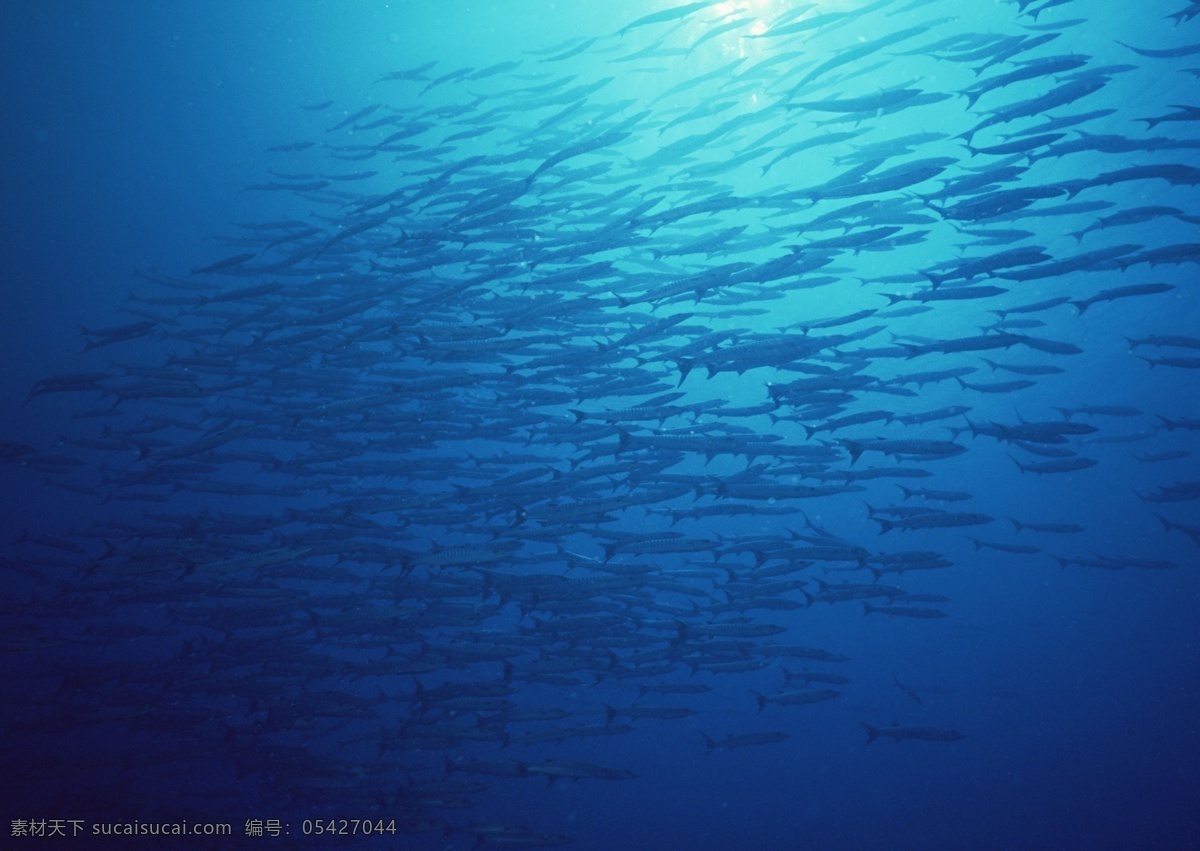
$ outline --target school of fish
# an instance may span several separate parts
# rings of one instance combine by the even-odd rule
[[[172,765],[207,764],[297,811],[368,813],[399,831],[494,847],[557,846],[573,838],[520,818],[482,820],[472,814],[499,784],[640,782],[618,756],[664,724],[686,725],[698,754],[786,746],[822,711],[846,718],[840,734],[870,748],[956,748],[972,720],[925,713],[922,687],[895,677],[914,714],[897,720],[839,708],[854,687],[855,658],[810,626],[818,616],[877,620],[890,630],[933,629],[956,615],[943,578],[971,570],[974,559],[1068,570],[1181,570],[1154,542],[1200,546],[1200,475],[1192,465],[1200,352],[1198,107],[1178,102],[1200,76],[1200,3],[1179,0],[1155,19],[1163,48],[1091,38],[1080,0],[1016,0],[999,6],[1004,27],[974,27],[942,2],[878,0],[851,8],[798,3],[762,19],[745,3],[704,1],[660,8],[593,38],[576,38],[478,69],[431,61],[380,75],[375,102],[303,104],[325,127],[319,137],[272,146],[270,173],[245,188],[290,213],[236,226],[215,257],[141,270],[122,308],[128,323],[82,330],[83,368],[36,381],[26,405],[71,397],[77,428],[42,445],[2,443],[0,459],[103,506],[70,534],[29,528],[3,564],[24,601],[2,638],[11,666],[56,699],[7,708],[8,728],[43,743],[48,761],[27,782],[45,789],[74,755],[56,752],[56,735],[74,723],[129,731],[121,758],[135,764],[144,736],[172,741]],[[1097,537],[1089,515],[1048,492],[1104,501],[1149,535]],[[160,809],[154,770],[109,791],[115,809],[149,816]]]

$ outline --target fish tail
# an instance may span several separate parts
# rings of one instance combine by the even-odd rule
[[[689,358],[680,358],[677,362],[677,366],[680,372],[679,387],[684,382],[694,365],[694,360]]]
[[[765,708],[767,700],[766,696],[756,691],[751,690],[755,697],[758,707],[758,712],[761,713]]]

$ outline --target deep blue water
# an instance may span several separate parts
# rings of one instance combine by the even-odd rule
[[[1200,5],[1177,0],[1117,9],[1096,0],[1055,2],[578,2],[17,3],[0,7],[4,163],[1,497],[4,847],[370,847],[1184,849],[1200,846],[1197,781],[1200,309],[1195,289],[1200,250]],[[232,838],[93,836],[101,824],[230,823]],[[304,835],[343,818],[384,826],[376,837]],[[248,820],[277,820],[288,837],[246,837]],[[48,840],[54,820],[75,820],[84,836]]]

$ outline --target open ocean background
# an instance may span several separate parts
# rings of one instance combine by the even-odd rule
[[[1200,847],[1200,476],[1196,448],[1200,417],[1200,2],[745,0],[213,2],[11,0],[0,5],[2,243],[0,513],[3,847],[181,847],[708,849],[1184,849]],[[92,835],[101,823],[151,824],[229,822],[233,838]],[[85,836],[49,840],[55,820],[79,820]],[[314,835],[362,819],[375,835]],[[285,834],[246,837],[253,820]]]

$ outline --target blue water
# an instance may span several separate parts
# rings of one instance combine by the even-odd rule
[[[0,7],[4,169],[0,499],[4,847],[365,847],[1180,849],[1197,847],[1198,549],[1200,114],[1200,7],[1178,0],[1118,9],[1103,3],[722,2],[284,3],[18,2]],[[102,824],[229,823],[229,838],[104,836]],[[363,819],[376,835],[316,835]]]

